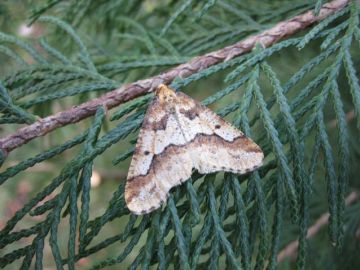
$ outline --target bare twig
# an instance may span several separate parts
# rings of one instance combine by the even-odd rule
[[[296,257],[299,244],[299,240],[295,240],[288,244],[285,248],[280,251],[277,257],[277,259],[278,263],[282,262],[285,258],[289,257],[294,258]],[[316,235],[322,228],[328,224],[329,220],[329,213],[327,212],[320,216],[310,228],[308,229],[307,234],[307,238],[310,238]],[[349,194],[345,200],[346,205],[350,205],[356,201],[360,198],[360,191],[354,191]]]
[[[98,98],[74,107],[70,109],[39,120],[28,126],[21,128],[12,134],[0,139],[0,149],[6,155],[15,149],[35,138],[46,134],[60,127],[77,122],[94,114],[99,106],[104,106],[109,109],[152,91],[160,83],[168,84],[177,77],[184,78],[216,64],[229,60],[246,53],[252,50],[256,43],[261,43],[264,47],[268,47],[282,39],[299,31],[325,18],[342,9],[348,4],[349,0],[334,0],[334,1],[324,4],[318,16],[314,16],[313,11],[309,11],[285,21],[279,23],[270,29],[256,35],[251,36],[235,44],[213,52],[194,58],[187,63],[178,66],[166,72],[148,79],[138,81],[121,87],[105,94]]]

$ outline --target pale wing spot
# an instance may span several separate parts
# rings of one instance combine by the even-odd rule
[[[196,117],[192,120],[186,117],[182,116],[182,114],[178,112],[178,120],[181,127],[184,132],[187,141],[191,141],[195,138],[197,134],[202,134],[209,135],[213,134],[213,131],[210,126],[205,123],[198,117]]]
[[[131,169],[130,167],[128,178],[134,177],[138,175],[145,175],[148,171],[149,169],[154,155],[152,154],[148,154],[150,155],[138,155],[136,161],[134,161],[136,164],[131,163]]]
[[[222,138],[227,141],[232,141],[236,138],[243,135],[243,133],[238,130],[225,121],[223,120],[217,115],[213,112],[208,109],[206,109],[200,113],[200,117],[203,121],[201,122],[207,123],[208,127],[209,125],[214,133]]]
[[[154,139],[156,135],[156,133],[155,131],[149,130],[150,131],[140,132],[139,134],[140,138],[139,139],[139,148],[141,149],[140,153],[147,151],[152,152],[153,152],[153,149]]]
[[[155,141],[155,149],[154,153],[156,154],[160,154],[167,146],[172,145],[183,145],[187,142],[182,134],[177,122],[174,116],[170,115],[167,122],[166,129],[164,130],[157,130],[155,136],[156,136]]]
[[[137,149],[131,162],[128,174],[128,179],[139,175],[143,175],[147,173],[149,169],[154,155],[153,150],[155,135],[155,131],[147,131],[141,130],[139,134],[139,138],[136,147]]]

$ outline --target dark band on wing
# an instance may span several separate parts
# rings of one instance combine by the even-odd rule
[[[248,138],[244,135],[237,137],[233,142],[229,142],[217,135],[212,135],[198,134],[193,140],[184,145],[169,145],[159,154],[154,156],[151,164],[148,169],[147,174],[133,177],[127,180],[126,193],[126,201],[131,202],[135,196],[137,197],[142,187],[146,185],[150,182],[154,175],[156,170],[160,169],[162,164],[166,163],[167,156],[175,155],[185,151],[189,148],[206,143],[208,144],[215,145],[226,148],[237,148],[247,152],[261,153],[262,152],[259,146],[258,146]],[[178,179],[179,184],[187,179]]]

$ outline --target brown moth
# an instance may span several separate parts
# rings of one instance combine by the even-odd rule
[[[125,201],[130,211],[136,214],[143,214],[148,213],[160,207],[166,200],[170,189],[189,179],[194,168],[203,175],[219,171],[231,172],[239,174],[247,173],[261,166],[264,156],[261,148],[239,130],[221,118],[212,111],[183,93],[175,91],[162,84],[157,87],[155,98],[148,108],[140,131],[128,174],[125,192]]]

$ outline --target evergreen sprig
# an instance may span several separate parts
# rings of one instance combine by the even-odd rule
[[[147,106],[153,95],[147,95],[133,100],[110,113],[100,106],[87,129],[75,137],[8,167],[0,173],[0,184],[4,185],[35,165],[61,155],[66,151],[73,151],[76,155],[64,164],[64,168],[14,214],[0,231],[0,247],[6,249],[0,256],[0,267],[4,268],[21,259],[21,269],[43,269],[45,242],[49,242],[56,269],[75,269],[78,260],[109,249],[116,250],[116,255],[102,258],[93,265],[91,269],[101,269],[125,263],[133,253],[131,262],[126,262],[129,269],[169,268],[194,269],[205,267],[213,269],[223,268],[223,262],[228,269],[276,269],[278,251],[290,236],[299,240],[297,268],[305,270],[307,263],[307,230],[313,213],[310,206],[319,191],[330,214],[329,225],[329,239],[340,251],[347,236],[346,224],[355,224],[353,220],[348,221],[347,210],[344,202],[352,173],[351,158],[354,152],[350,147],[353,130],[345,115],[349,108],[355,112],[358,130],[360,126],[360,90],[354,48],[359,40],[359,14],[357,4],[354,0],[349,6],[328,17],[298,37],[286,39],[266,48],[259,45],[250,53],[203,69],[185,78],[176,78],[170,85],[178,90],[186,90],[193,84],[221,78],[225,86],[206,86],[217,90],[213,95],[204,92],[203,104],[217,106],[217,113],[232,122],[261,146],[266,156],[264,165],[260,170],[241,176],[221,173],[204,176],[194,173],[189,181],[171,191],[167,205],[152,213],[139,217],[129,213],[124,200],[124,182],[119,183],[101,214],[92,217],[91,178],[96,164],[93,160],[102,158],[104,152],[125,145],[118,155],[112,157],[113,165],[119,167],[134,154],[134,135],[141,126]],[[201,3],[186,0],[169,6],[173,11],[166,19],[163,15],[165,8],[158,4],[151,13],[143,7],[141,1],[79,1],[68,6],[74,8],[60,18],[40,15],[59,5],[61,1],[50,1],[32,13],[30,20],[54,25],[69,46],[53,43],[56,37],[47,37],[40,40],[40,50],[16,37],[0,32],[0,51],[22,67],[3,77],[0,86],[0,122],[9,124],[32,123],[36,114],[43,115],[52,110],[50,104],[77,104],[75,97],[82,100],[96,96],[97,91],[109,91],[124,83],[142,79],[161,72],[167,67],[185,63],[190,57],[222,47],[251,33],[266,28],[265,23],[274,23],[290,14],[314,8],[313,12],[318,15],[324,1],[314,1],[310,4],[299,1],[273,11],[268,3],[259,8],[234,1],[208,1]],[[100,22],[94,17],[94,25],[100,28],[110,22],[117,24],[112,33],[105,27],[101,39],[113,38],[122,43],[107,50],[83,33],[80,27],[87,27],[87,17],[92,17],[96,10],[104,21]],[[319,51],[285,78],[275,61],[280,53],[304,54],[313,45]],[[66,253],[62,251],[59,226],[66,221],[68,226]],[[124,220],[117,233],[110,236],[106,234],[106,227],[116,220]],[[28,215],[39,218],[33,225],[20,227]],[[29,63],[17,49],[24,50],[35,62]],[[336,128],[329,127],[330,116],[336,118]],[[282,56],[281,62],[291,63],[292,59]],[[292,232],[284,232],[285,226],[292,226]],[[126,55],[118,55],[117,50],[126,51]],[[120,17],[113,12],[121,7]],[[13,247],[15,243],[25,243],[20,247]],[[157,25],[155,30],[148,25]],[[31,241],[21,242],[26,237]]]

